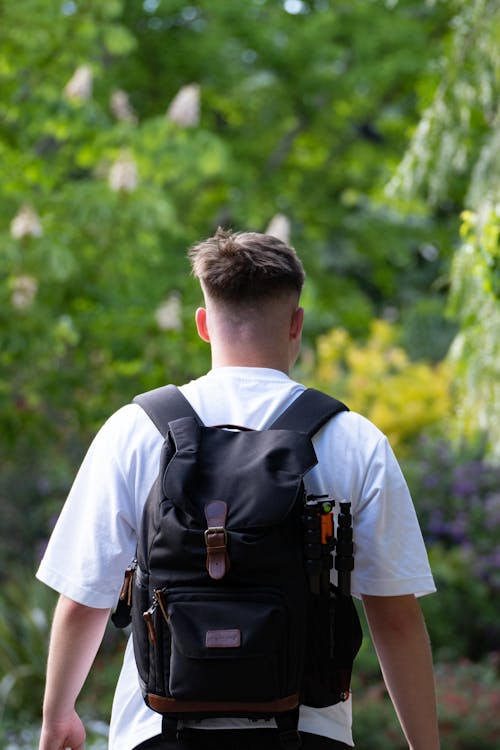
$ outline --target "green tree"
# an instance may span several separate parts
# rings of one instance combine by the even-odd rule
[[[180,86],[196,81],[202,86],[202,124],[222,138],[230,153],[224,194],[212,216],[213,222],[264,229],[273,215],[283,213],[290,220],[293,240],[304,255],[309,276],[307,301],[315,314],[309,317],[308,332],[312,335],[339,323],[359,332],[366,331],[370,317],[388,306],[409,308],[446,266],[446,257],[429,252],[429,247],[447,246],[447,227],[423,217],[406,224],[400,215],[384,208],[380,186],[386,182],[406,144],[407,132],[417,116],[415,91],[426,64],[429,41],[435,44],[439,55],[441,37],[446,34],[450,12],[449,3],[434,5],[406,0],[396,3],[306,1],[256,0],[242,4],[228,3],[223,0],[200,0],[187,8],[182,0],[155,0],[146,4],[127,3],[122,19],[138,40],[135,54],[119,61],[122,80],[127,81],[132,101],[145,114],[157,114],[159,102],[174,95]],[[195,227],[198,217],[188,209],[186,220]]]
[[[455,238],[456,248],[451,269],[451,311],[459,320],[460,328],[451,350],[451,357],[458,362],[462,427],[466,432],[477,428],[488,433],[491,452],[499,460],[500,455],[500,341],[498,334],[500,323],[500,169],[499,148],[500,58],[498,53],[500,34],[500,7],[495,0],[457,0],[453,4],[455,12],[444,56],[436,63],[434,76],[422,87],[424,110],[407,152],[389,186],[389,194],[408,201],[423,200],[432,214],[449,205],[458,216],[463,207],[460,232]]]
[[[86,3],[81,9],[70,3],[54,10],[53,3],[23,2],[2,6],[0,69],[4,93],[0,151],[4,172],[1,189],[0,214],[1,375],[0,390],[4,463],[1,485],[2,505],[6,508],[2,554],[8,557],[15,550],[31,558],[30,541],[59,506],[84,446],[105,416],[130,398],[131,394],[169,378],[178,380],[199,369],[200,349],[193,346],[191,328],[184,327],[183,296],[195,295],[186,279],[184,254],[187,237],[180,214],[190,192],[192,206],[203,205],[217,189],[225,158],[223,142],[203,128],[188,130],[167,116],[152,117],[140,125],[125,98],[117,108],[113,61],[117,56],[131,53],[136,43],[130,32],[117,20],[122,3]],[[166,187],[166,175],[171,184],[180,183],[176,193]]]
[[[372,315],[391,310],[413,319],[441,320],[442,292],[436,291],[424,313],[420,300],[432,281],[447,268],[446,254],[431,250],[448,244],[448,226],[423,213],[415,220],[383,206],[382,189],[405,147],[407,131],[416,118],[418,83],[427,72],[429,39],[440,50],[450,15],[450,3],[424,4],[416,0],[388,3],[258,0],[243,3],[203,0],[188,6],[181,0],[50,2],[46,0],[0,1],[0,156],[3,172],[0,188],[0,293],[1,301],[0,394],[4,463],[0,490],[7,532],[3,555],[22,550],[31,557],[29,544],[59,507],[84,446],[105,417],[139,391],[165,382],[185,380],[208,364],[208,352],[196,341],[190,318],[200,293],[186,272],[185,247],[221,224],[265,230],[273,220],[273,231],[289,233],[304,259],[307,271],[308,341],[338,323],[355,333],[367,333]]]

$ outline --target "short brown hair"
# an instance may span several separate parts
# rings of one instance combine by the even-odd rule
[[[305,277],[303,266],[294,249],[274,236],[251,232],[236,233],[219,228],[214,236],[194,245],[188,253],[193,273],[200,281],[211,298],[230,304],[243,304],[272,297],[279,293],[296,291],[300,295]]]

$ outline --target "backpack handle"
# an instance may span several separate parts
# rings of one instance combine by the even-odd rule
[[[212,427],[220,429],[229,429],[236,430],[244,432],[251,432],[256,431],[251,428],[233,424],[218,424],[216,425],[211,425]]]

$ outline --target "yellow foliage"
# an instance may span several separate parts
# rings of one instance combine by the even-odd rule
[[[433,365],[424,361],[412,362],[402,347],[398,345],[398,328],[386,321],[376,319],[372,324],[368,340],[363,344],[355,342],[345,329],[337,328],[320,337],[317,343],[317,360],[315,381],[319,387],[346,402],[353,411],[359,412],[376,424],[388,437],[393,447],[401,454],[418,435],[434,426],[439,425],[444,429],[452,412],[451,383],[451,369],[448,363]]]

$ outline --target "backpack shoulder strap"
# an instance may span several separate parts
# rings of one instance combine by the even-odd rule
[[[309,388],[304,391],[268,429],[286,429],[306,433],[311,437],[334,416],[343,411],[349,411],[348,407],[343,403],[316,389]]]
[[[201,426],[203,424],[199,417],[190,404],[178,388],[174,385],[168,385],[137,395],[132,402],[138,404],[146,413],[164,437],[165,437],[168,431],[168,426],[170,422],[183,417],[194,417]]]

